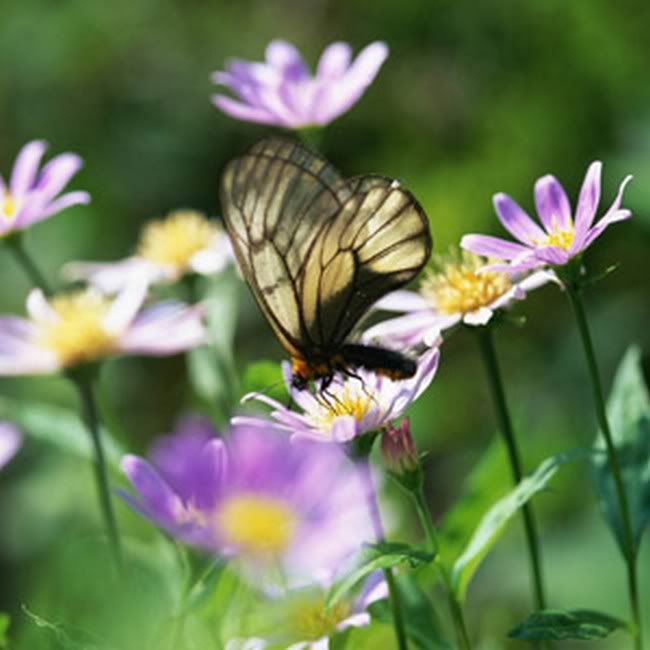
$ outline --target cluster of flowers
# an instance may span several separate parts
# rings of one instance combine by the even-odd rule
[[[284,368],[286,386],[297,412],[259,392],[244,397],[270,407],[270,417],[243,415],[232,419],[229,430],[219,435],[203,417],[183,419],[175,433],[159,439],[146,459],[128,454],[121,466],[136,493],[119,493],[133,509],[184,543],[240,561],[243,574],[257,582],[261,571],[275,594],[290,587],[288,625],[295,648],[327,648],[327,638],[337,630],[369,622],[368,603],[385,596],[386,584],[374,575],[356,599],[326,610],[323,590],[362,545],[377,535],[366,506],[368,487],[343,446],[366,433],[384,431],[383,448],[386,465],[394,474],[413,470],[419,462],[406,425],[393,426],[431,383],[437,371],[442,333],[459,324],[487,327],[495,311],[506,308],[549,281],[562,283],[555,270],[581,255],[610,224],[631,216],[621,205],[626,178],[609,210],[594,224],[600,193],[601,163],[590,165],[573,214],[563,186],[551,175],[537,180],[534,195],[541,228],[506,194],[495,194],[494,205],[501,223],[519,242],[468,234],[460,241],[463,251],[438,260],[417,291],[397,291],[377,303],[376,309],[403,313],[369,328],[361,338],[398,349],[409,348],[419,357],[414,378],[400,382],[363,372],[356,378],[336,377],[328,390],[329,399],[292,388],[288,364]],[[215,274],[233,260],[229,243],[217,221],[185,209],[146,226],[134,255],[116,263],[72,263],[63,268],[67,280],[88,282],[88,288],[53,296],[33,288],[27,299],[28,318],[0,317],[0,375],[60,373],[119,354],[169,355],[207,343],[202,307],[173,301],[149,304],[149,289],[153,284],[176,282],[188,273]],[[350,47],[342,43],[331,44],[322,55],[314,78],[294,46],[276,40],[268,46],[265,63],[231,62],[226,71],[214,73],[214,81],[235,91],[239,100],[216,94],[214,105],[235,118],[292,128],[323,126],[355,104],[388,56],[384,43],[371,43],[352,64]],[[63,153],[38,171],[45,145],[38,141],[26,145],[17,158],[9,185],[0,180],[0,237],[10,240],[31,225],[90,198],[86,192],[60,193],[82,164],[78,156]],[[21,437],[11,424],[0,425],[0,467],[17,452]],[[260,648],[279,641],[274,637],[231,640],[228,648]]]

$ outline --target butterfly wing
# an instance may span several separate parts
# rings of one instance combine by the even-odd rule
[[[432,246],[427,217],[414,197],[393,180],[377,176],[365,176],[345,181],[338,191],[342,206],[335,218],[329,221],[323,233],[318,239],[310,257],[303,277],[304,285],[300,292],[312,339],[329,348],[339,348],[355,325],[379,298],[412,280],[425,265],[430,255]]]
[[[230,163],[224,173],[221,190],[224,217],[240,267],[259,305],[283,346],[291,356],[307,359],[317,354],[329,354],[340,346],[361,317],[378,298],[413,279],[426,262],[431,250],[431,241],[426,216],[415,199],[396,182],[386,178],[370,176],[346,180],[324,159],[292,141],[275,138],[261,141],[246,154]]]
[[[242,272],[256,300],[283,346],[291,356],[304,358],[306,351],[316,344],[310,338],[300,295],[305,266],[315,242],[327,224],[339,211],[342,203],[335,189],[343,180],[335,169],[324,160],[291,141],[273,138],[261,141],[240,158],[234,160],[227,167],[222,178],[221,199],[225,222]]]

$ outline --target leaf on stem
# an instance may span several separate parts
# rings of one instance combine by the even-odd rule
[[[607,405],[607,415],[616,449],[628,498],[635,545],[637,551],[645,528],[650,520],[650,394],[645,382],[641,365],[641,352],[638,346],[631,346],[624,356],[617,370]],[[623,548],[623,531],[616,492],[605,451],[605,442],[599,432],[594,446],[598,453],[593,456],[593,466],[602,510],[606,520],[614,532],[620,547]]]
[[[382,542],[365,546],[351,570],[334,584],[328,594],[326,601],[327,607],[332,607],[338,602],[359,582],[374,571],[392,568],[403,563],[407,563],[412,567],[430,563],[434,558],[433,554],[414,548],[406,544]]]
[[[26,402],[3,397],[0,400],[0,418],[9,420],[15,423],[28,435],[41,442],[53,445],[66,453],[73,454],[89,460],[94,460],[94,454],[87,430],[78,413],[69,409],[43,404]],[[108,464],[111,470],[119,473],[119,463],[125,452],[110,434],[106,427],[101,427],[101,434]]]
[[[461,554],[488,508],[512,489],[512,480],[508,472],[504,471],[508,461],[504,445],[499,437],[495,437],[472,468],[464,482],[463,494],[446,516],[439,530],[440,554],[444,564],[449,566]]]
[[[617,629],[624,629],[629,627],[624,621],[593,610],[546,610],[531,614],[527,620],[516,627],[509,633],[509,638],[531,641],[558,640],[591,640],[604,638]]]
[[[396,581],[404,616],[407,635],[421,650],[451,650],[452,645],[444,639],[439,621],[430,599],[417,584],[416,580],[408,575],[400,575]],[[382,623],[392,624],[392,613],[390,604],[386,598],[372,603],[369,607],[369,611],[373,620]]]
[[[456,560],[452,569],[452,584],[458,598],[463,602],[467,587],[480,564],[487,555],[504,531],[507,524],[521,507],[535,494],[544,489],[561,464],[576,457],[576,453],[567,453],[554,456],[544,460],[533,474],[522,479],[515,489],[492,506],[483,516],[472,537],[462,553]]]

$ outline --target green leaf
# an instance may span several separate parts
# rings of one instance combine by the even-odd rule
[[[276,362],[265,360],[261,360],[248,365],[244,373],[242,384],[243,384],[243,394],[255,392],[261,392],[276,400],[285,403],[288,399],[288,395],[282,374],[281,366]]]
[[[510,474],[503,469],[509,466],[505,448],[499,436],[495,436],[486,450],[472,468],[464,483],[464,491],[453,508],[445,517],[440,529],[440,554],[444,565],[451,565],[467,545],[486,511],[499,499],[512,490],[513,484]]]
[[[33,403],[2,397],[0,401],[0,419],[6,419],[12,421],[28,435],[36,440],[55,446],[67,453],[79,456],[85,459],[93,459],[94,455],[89,433],[80,418],[80,414],[65,408],[37,403]],[[101,433],[108,464],[112,470],[119,472],[119,463],[125,452],[106,428],[102,426]]]
[[[8,634],[10,622],[10,618],[9,615],[3,612],[0,612],[0,650],[8,647]]]
[[[478,567],[502,534],[507,524],[519,509],[535,494],[544,488],[562,463],[575,456],[575,454],[561,454],[544,460],[532,475],[522,479],[515,489],[492,506],[484,515],[469,542],[462,553],[456,560],[452,569],[452,584],[460,600],[464,600],[467,587]]]
[[[513,629],[509,634],[510,638],[532,641],[553,640],[591,640],[604,638],[617,629],[627,629],[627,625],[624,621],[593,610],[546,610],[533,614],[525,621]]]
[[[327,606],[331,607],[341,600],[358,582],[374,571],[390,568],[406,562],[412,567],[430,563],[434,558],[433,554],[414,548],[406,544],[382,542],[377,544],[369,545],[363,549],[353,569],[333,585],[326,599]]]
[[[641,352],[637,346],[632,346],[627,351],[617,370],[607,405],[608,418],[628,498],[635,542],[638,549],[644,531],[650,519],[650,394],[644,380],[641,364]],[[601,507],[606,520],[614,532],[620,547],[624,547],[622,526],[618,501],[605,450],[605,441],[599,433],[594,446],[600,452],[593,457],[593,465]]]
[[[396,581],[402,607],[408,637],[422,650],[449,650],[453,647],[444,639],[439,621],[431,601],[424,591],[418,586],[416,581],[409,575],[400,575]],[[384,623],[392,624],[393,620],[391,607],[387,598],[373,603],[369,607],[369,611],[373,620]]]
[[[99,640],[94,636],[82,630],[61,624],[51,622],[31,611],[24,604],[22,610],[31,620],[35,625],[51,632],[58,646],[63,650],[115,650],[115,648]]]
[[[188,612],[203,605],[210,600],[215,592],[216,587],[223,573],[225,566],[224,558],[218,558],[212,562],[204,573],[192,587],[187,595],[184,612]]]

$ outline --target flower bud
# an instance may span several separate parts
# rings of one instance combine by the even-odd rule
[[[403,476],[407,474],[417,473],[419,470],[419,462],[414,442],[410,430],[409,418],[405,417],[397,428],[392,423],[385,428],[382,435],[381,446],[383,461],[388,470],[397,476]]]

